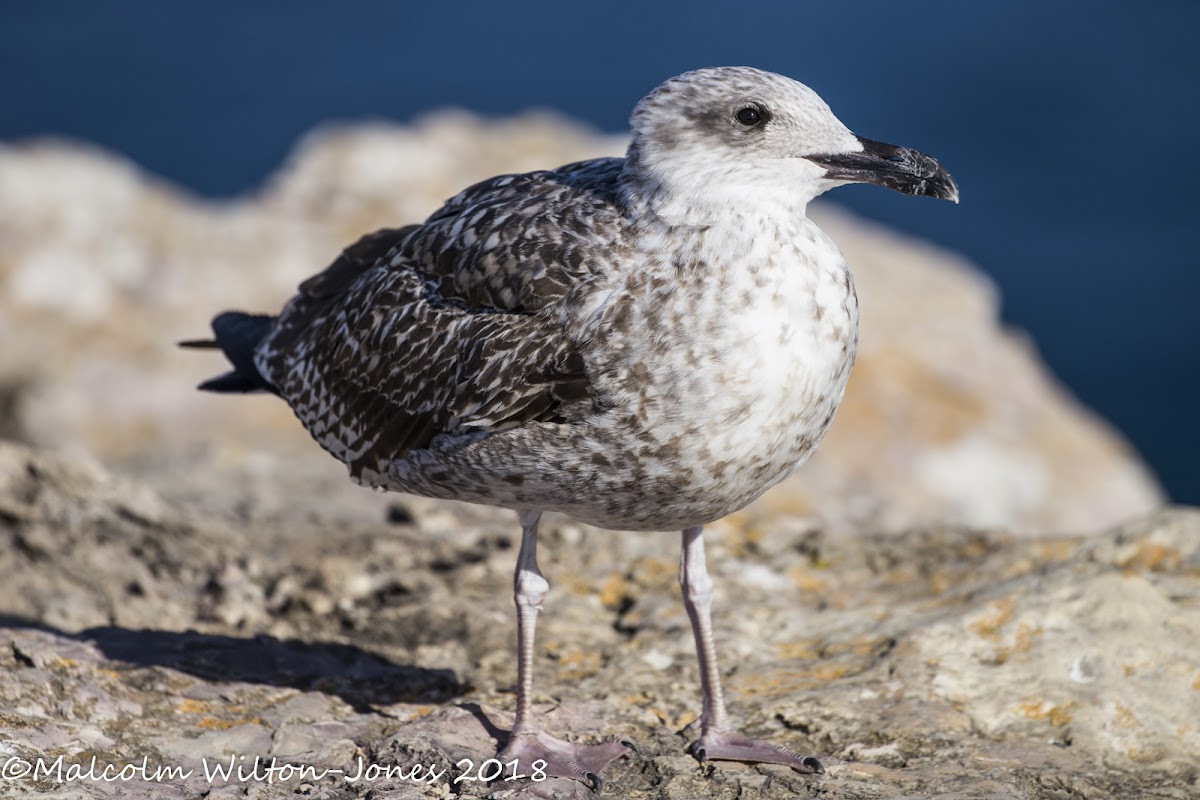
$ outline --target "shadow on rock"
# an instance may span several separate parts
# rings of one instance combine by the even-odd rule
[[[36,629],[59,637],[95,646],[104,660],[119,661],[135,667],[164,667],[222,683],[242,682],[279,686],[336,695],[360,712],[371,711],[373,706],[401,703],[443,703],[462,694],[466,688],[451,670],[422,668],[393,662],[356,646],[338,643],[318,643],[261,635],[245,638],[191,631],[184,632],[104,626],[68,633],[19,617],[0,616],[0,628]]]

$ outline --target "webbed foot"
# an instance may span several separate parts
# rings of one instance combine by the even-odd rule
[[[518,773],[533,776],[540,772],[544,776],[571,778],[588,784],[595,792],[599,792],[603,785],[601,773],[608,765],[617,759],[635,752],[632,746],[620,741],[608,741],[597,744],[587,744],[567,742],[538,730],[532,730],[513,735],[496,758],[507,764],[515,759],[518,763]]]
[[[689,746],[689,753],[700,761],[723,760],[784,765],[804,774],[823,774],[825,770],[820,761],[811,756],[802,756],[787,748],[772,743],[754,739],[732,730],[717,731],[709,730]]]

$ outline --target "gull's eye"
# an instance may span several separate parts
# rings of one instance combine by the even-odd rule
[[[761,124],[765,121],[766,117],[763,111],[754,106],[747,106],[738,110],[735,115],[737,122],[746,127],[753,127]]]

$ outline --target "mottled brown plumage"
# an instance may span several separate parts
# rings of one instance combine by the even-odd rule
[[[613,197],[622,161],[608,158],[542,172],[493,178],[459,193],[421,225],[375,232],[349,247],[328,269],[303,283],[259,348],[258,368],[287,401],[315,438],[331,453],[349,465],[353,478],[384,485],[390,464],[414,449],[427,448],[435,436],[504,431],[531,421],[567,423],[593,411],[595,402],[577,343],[564,336],[560,311],[569,294],[605,266],[594,254],[597,240],[616,239],[622,230]]]

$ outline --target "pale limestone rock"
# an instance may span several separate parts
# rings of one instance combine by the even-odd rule
[[[1176,771],[1195,766],[1200,742],[1200,608],[1190,607],[1143,575],[1106,572],[1085,579],[1058,574],[1055,580],[1027,581],[985,605],[916,634],[921,656],[930,666],[932,690],[967,713],[978,730],[989,736],[1039,738],[1076,747],[1107,767],[1128,770],[1152,768]],[[1192,525],[1191,535],[1200,539],[1200,526]]]
[[[1122,792],[1104,788],[1097,769],[1144,776],[1157,785],[1147,796],[1186,797],[1195,787],[1200,739],[1200,594],[1200,514],[1193,510],[1164,513],[1088,539],[983,539],[951,546],[949,538],[932,549],[911,533],[903,536],[904,557],[872,565],[879,542],[864,542],[869,570],[881,583],[864,582],[850,553],[820,550],[831,563],[822,596],[831,604],[823,614],[802,614],[807,624],[778,621],[760,634],[773,655],[760,648],[742,663],[734,683],[745,696],[778,698],[773,707],[785,723],[831,741],[840,756],[854,762],[873,761],[877,751],[889,759],[875,763],[919,771],[933,741],[943,757],[977,736],[991,743],[960,762],[982,770],[1005,762],[1007,770],[1036,772],[1046,794],[1010,789],[990,796],[1055,797],[1049,787],[1071,785],[1080,796],[1120,796]],[[820,699],[802,703],[783,685],[822,684]],[[924,589],[909,595],[904,586]]]

